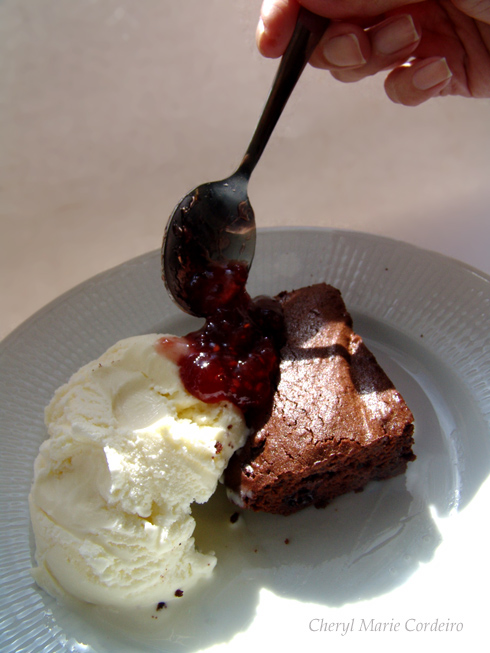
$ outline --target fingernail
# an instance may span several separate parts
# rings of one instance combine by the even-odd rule
[[[323,55],[330,64],[341,67],[347,67],[363,65],[366,61],[362,53],[358,39],[355,34],[345,34],[333,38],[326,42],[323,48]]]
[[[411,15],[403,15],[390,20],[375,32],[373,40],[375,49],[382,54],[393,54],[417,42],[420,38],[413,21]]]
[[[452,73],[444,57],[431,62],[420,68],[413,74],[412,82],[415,87],[420,90],[427,90],[451,79]]]

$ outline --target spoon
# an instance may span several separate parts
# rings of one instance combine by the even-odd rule
[[[172,298],[185,312],[198,316],[205,316],[209,307],[203,303],[203,297],[210,289],[214,290],[215,301],[226,302],[237,283],[233,278],[238,277],[245,281],[254,257],[256,234],[254,213],[248,197],[248,184],[250,177],[297,82],[315,48],[329,23],[329,19],[318,16],[301,7],[292,37],[279,65],[268,99],[247,150],[237,170],[226,179],[201,185],[187,194],[174,209],[167,224],[162,247],[162,276]]]

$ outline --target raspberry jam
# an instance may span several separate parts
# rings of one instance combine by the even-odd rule
[[[197,277],[193,291],[199,299],[206,322],[202,328],[182,338],[164,337],[157,342],[157,351],[176,361],[180,368],[180,375],[186,390],[204,402],[211,403],[228,400],[242,410],[247,420],[252,421],[253,415],[269,406],[276,386],[279,364],[279,353],[283,338],[282,310],[274,299],[266,297],[251,298],[245,289],[247,270],[242,264],[236,263],[225,267],[216,265],[203,276]]]

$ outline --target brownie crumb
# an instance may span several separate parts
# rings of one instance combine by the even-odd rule
[[[218,454],[222,452],[223,446],[221,442],[217,441],[215,444],[215,449]]]
[[[179,589],[178,588],[175,592],[175,596],[178,597],[182,597],[184,593],[183,590]]]
[[[233,524],[236,523],[239,518],[239,514],[240,513],[236,512],[232,514],[230,518],[230,522]]]
[[[287,546],[290,542],[289,538],[286,538],[284,541],[284,542]]]
[[[164,602],[159,602],[157,605],[156,610],[159,611],[167,607],[166,603]]]

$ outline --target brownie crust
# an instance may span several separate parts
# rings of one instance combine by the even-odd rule
[[[278,295],[284,312],[286,343],[281,352],[280,377],[270,413],[265,422],[248,440],[246,444],[231,460],[225,474],[225,481],[235,501],[243,507],[259,511],[288,515],[308,506],[324,507],[336,496],[352,491],[360,491],[369,481],[385,479],[405,472],[408,462],[413,460],[413,416],[402,397],[359,336],[352,330],[352,320],[338,290],[326,284],[318,284]]]

